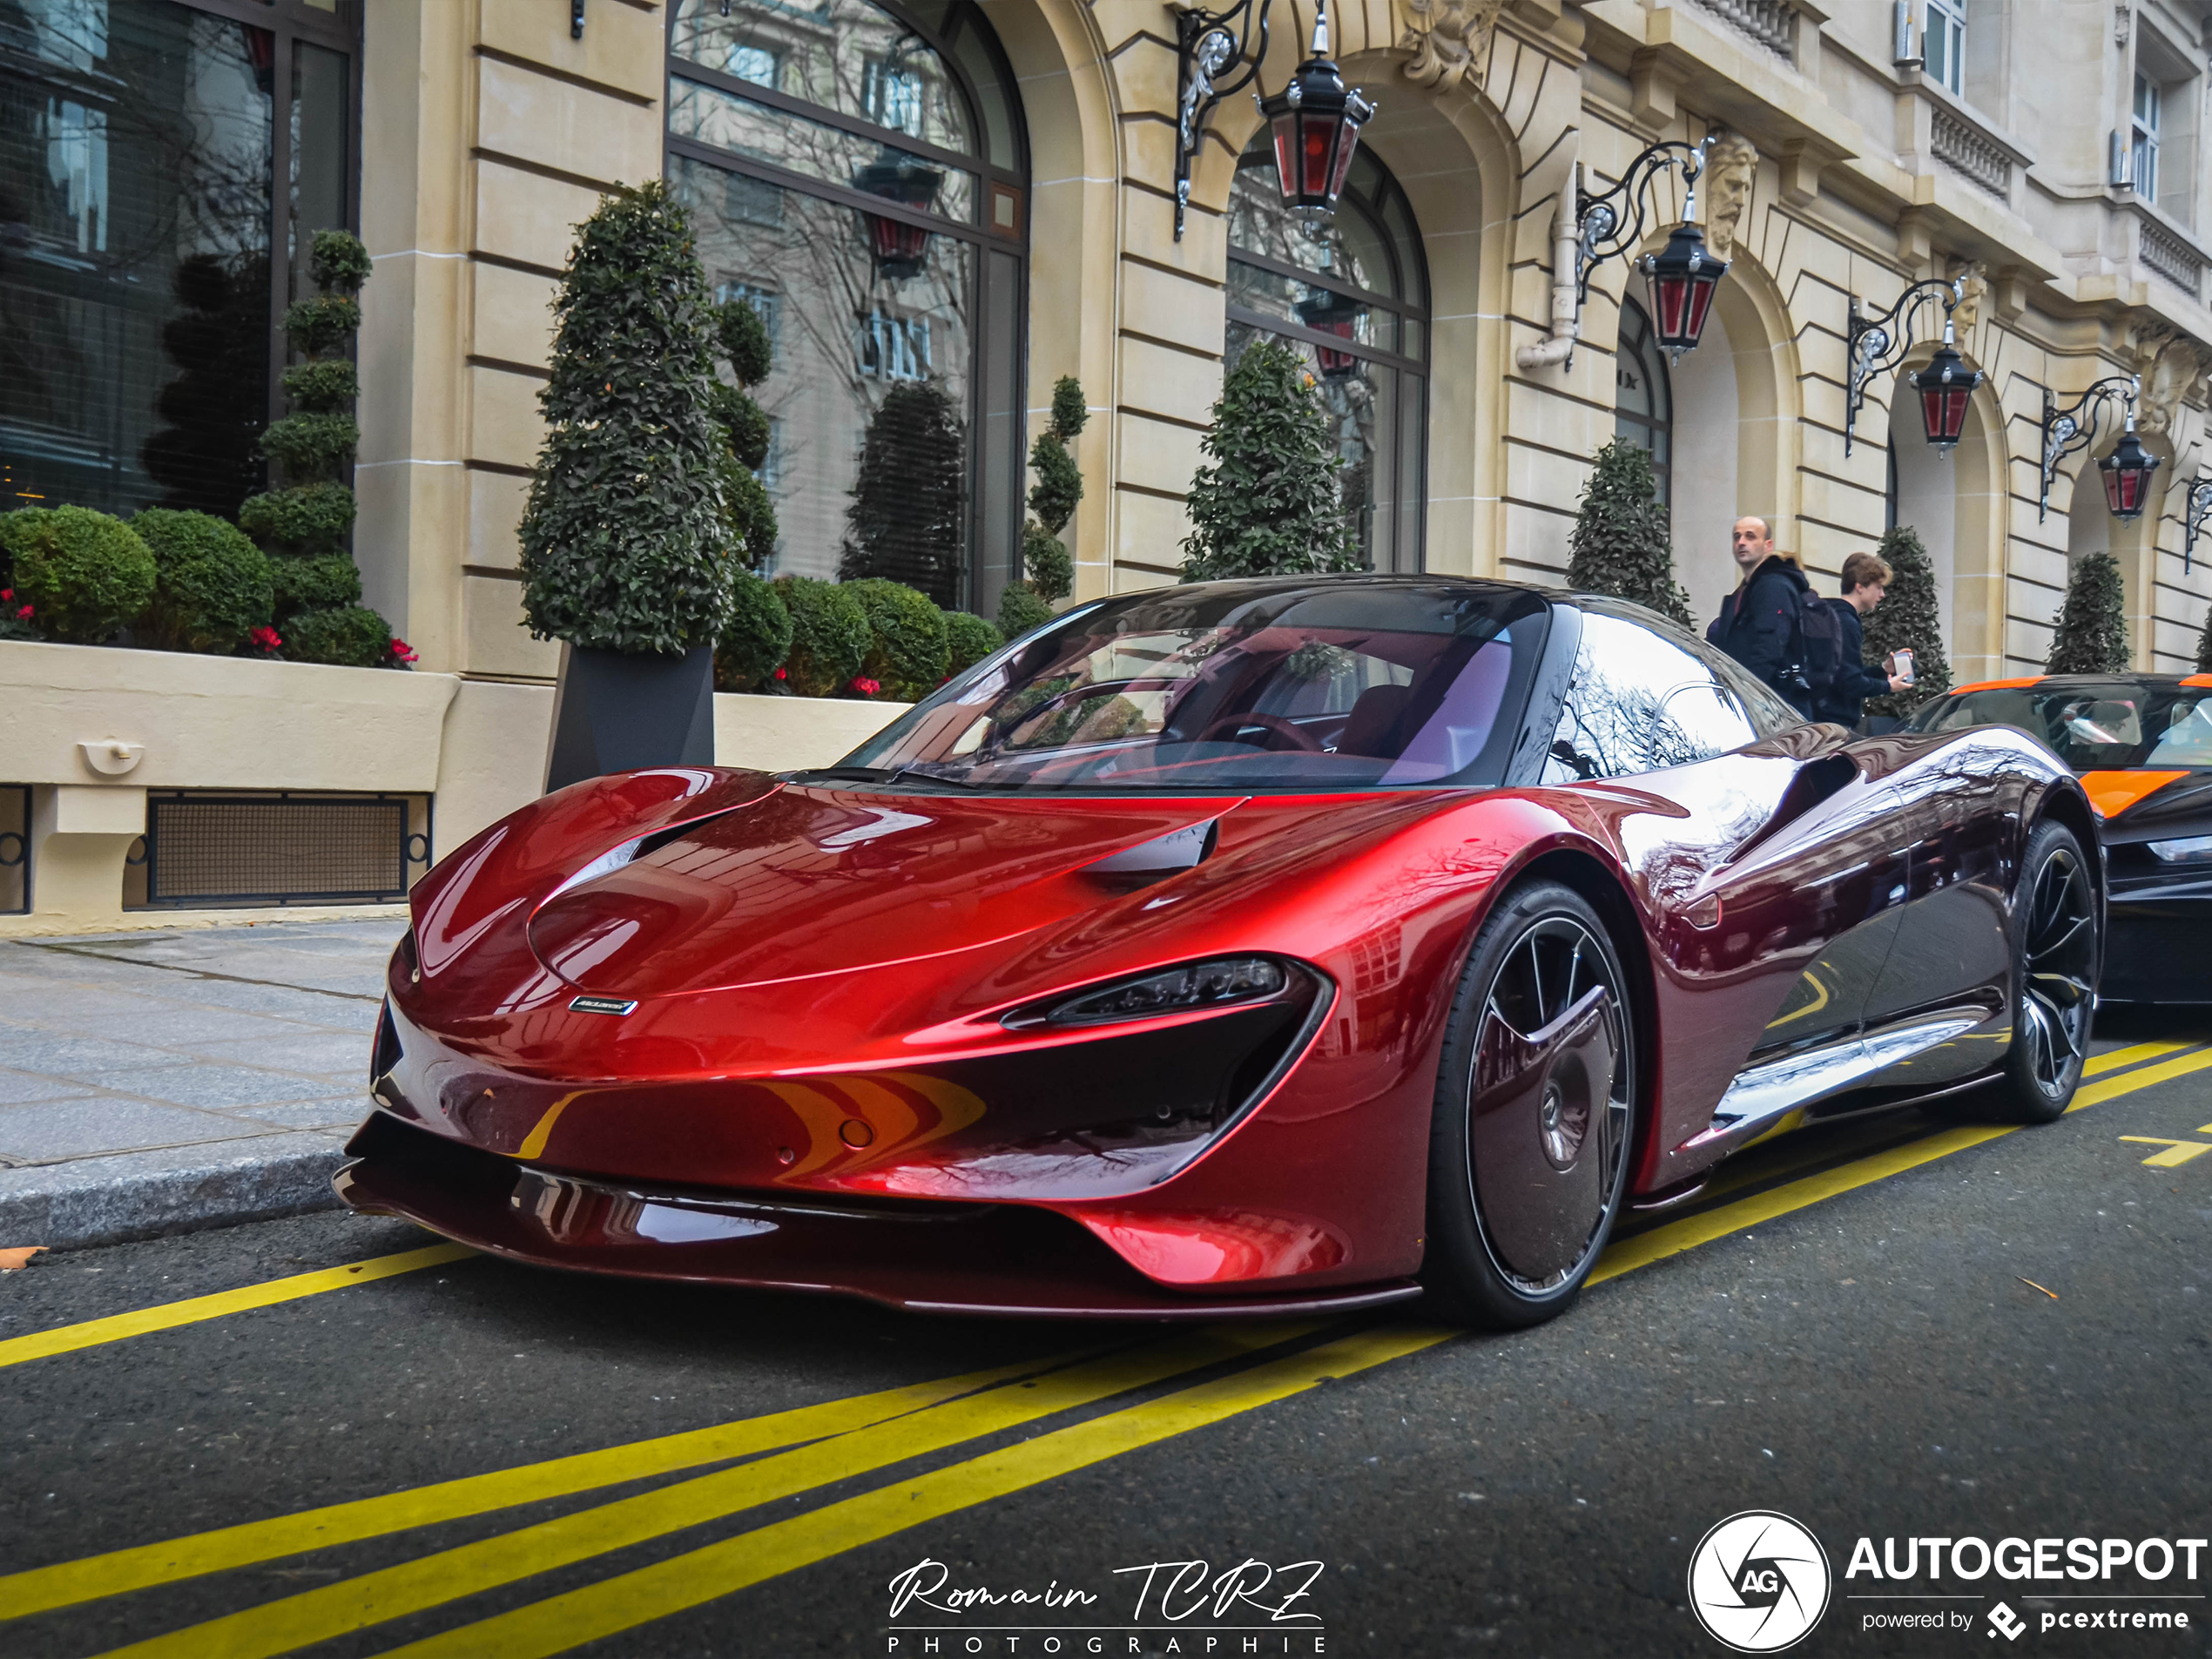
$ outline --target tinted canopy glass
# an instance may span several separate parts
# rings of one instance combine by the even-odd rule
[[[2145,766],[2175,770],[2212,769],[2212,689],[2127,680],[2078,680],[1965,691],[1932,703],[1914,714],[1906,729],[1939,732],[1990,724],[2012,726],[2043,741],[2074,772]]]
[[[1495,783],[1501,777],[1549,616],[1546,603],[1528,591],[1491,583],[1322,578],[1305,583],[1225,583],[1157,590],[1092,604],[1005,650],[941,691],[850,757],[846,765],[919,781],[1006,791],[1075,789],[1144,792],[1366,788]]]

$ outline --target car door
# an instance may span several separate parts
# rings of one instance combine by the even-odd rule
[[[1543,775],[1553,783],[1612,779],[1653,805],[1615,818],[1627,861],[1658,920],[1662,1154],[1695,1164],[1758,1127],[1740,1109],[1721,1123],[1716,1115],[1749,1065],[1853,1043],[1895,927],[1882,887],[1884,825],[1838,729],[1801,725],[1764,691],[1743,688],[1698,647],[1634,619],[1586,610],[1571,682]],[[1771,1088],[1754,1103],[1763,1108],[1780,1097]]]

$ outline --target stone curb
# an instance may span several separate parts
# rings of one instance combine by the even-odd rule
[[[62,1163],[0,1170],[0,1245],[76,1249],[263,1220],[339,1206],[329,1180],[342,1161],[346,1133],[293,1132],[233,1141],[80,1159]]]

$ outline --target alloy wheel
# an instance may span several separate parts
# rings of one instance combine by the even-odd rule
[[[2095,934],[2093,897],[2087,872],[2071,847],[2055,848],[2035,874],[2027,918],[2021,1009],[2032,1074],[2039,1086],[2055,1093],[2084,1055],[2094,1001]]]

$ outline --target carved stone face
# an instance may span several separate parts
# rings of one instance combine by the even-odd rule
[[[1717,257],[1730,258],[1736,228],[1750,191],[1757,162],[1757,151],[1749,141],[1732,135],[1716,143],[1710,153],[1705,185],[1707,202],[1705,233],[1708,245]]]

